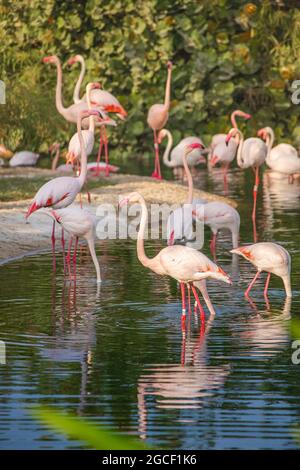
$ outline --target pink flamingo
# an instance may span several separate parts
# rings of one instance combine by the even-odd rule
[[[244,140],[242,132],[236,128],[232,128],[229,132],[226,138],[226,144],[234,137],[238,146],[237,155],[237,162],[240,168],[246,169],[251,167],[255,174],[255,183],[253,189],[253,206],[252,217],[254,229],[254,241],[257,242],[256,223],[256,216],[257,196],[259,185],[259,167],[265,162],[268,152],[268,148],[264,142],[260,138],[254,137]]]
[[[192,205],[192,216],[209,226],[213,234],[210,246],[211,252],[215,258],[217,235],[219,231],[224,229],[230,231],[232,236],[232,244],[234,248],[238,246],[238,242],[240,222],[240,217],[238,213],[233,207],[226,203],[217,201],[209,202],[198,200],[193,198],[193,180],[187,160],[189,156],[195,148],[201,148],[201,144],[197,143],[192,143],[186,147],[183,157],[183,163],[188,182],[188,198],[186,204]],[[172,219],[168,221],[168,244],[172,245],[176,240],[181,238],[182,228],[182,218],[183,218],[183,227],[187,229],[187,239],[192,239],[192,221],[190,215],[187,211],[183,211],[183,217],[182,215],[182,207],[174,211]],[[180,224],[175,221],[178,217]]]
[[[151,176],[158,179],[162,179],[161,174],[158,143],[157,132],[163,128],[168,121],[170,104],[171,81],[172,67],[172,62],[168,61],[167,65],[168,69],[168,73],[165,91],[165,99],[164,104],[155,104],[151,106],[148,113],[147,122],[149,126],[153,131],[154,135],[155,161],[155,169]]]
[[[127,115],[126,111],[114,95],[107,91],[100,88],[100,86],[96,89],[91,90],[91,103],[94,108],[100,109],[107,113],[115,113],[120,119],[124,120]],[[73,97],[75,103],[87,101],[87,95],[84,95],[80,100],[80,89],[85,71],[85,63],[84,58],[80,55],[72,57],[67,61],[69,65],[79,62],[81,63],[81,72],[75,87]],[[98,165],[97,174],[100,171],[99,164],[101,157],[103,145],[104,146],[106,167],[106,176],[108,176],[110,171],[108,148],[108,139],[105,126],[100,124],[100,141],[97,159]]]
[[[223,170],[224,180],[224,188],[227,192],[227,174],[231,163],[234,159],[236,154],[237,148],[237,144],[235,140],[230,140],[227,146],[225,141],[227,134],[216,134],[213,138],[210,146],[211,156],[210,161],[212,168],[218,163],[220,163]],[[231,121],[233,129],[237,127],[236,117],[241,117],[247,120],[251,118],[251,115],[244,112],[240,110],[235,110],[231,115]]]
[[[170,131],[166,129],[161,129],[158,135],[158,144],[160,144],[163,139],[167,136],[168,143],[165,151],[163,157],[163,162],[167,167],[171,168],[175,168],[183,165],[183,155],[187,145],[194,143],[200,144],[200,147],[195,147],[189,155],[188,166],[196,166],[201,163],[206,163],[206,159],[201,152],[203,148],[204,150],[204,145],[201,139],[193,136],[184,138],[171,150],[173,143],[173,139],[172,135]]]
[[[139,231],[137,241],[137,253],[139,261],[146,267],[150,269],[157,274],[170,276],[179,282],[181,287],[182,301],[182,325],[185,326],[186,314],[185,289],[186,284],[191,288],[200,311],[202,320],[204,320],[204,311],[200,303],[196,288],[200,290],[208,308],[211,314],[215,316],[215,312],[206,289],[206,279],[215,279],[226,283],[231,284],[229,276],[219,267],[203,254],[192,248],[176,245],[164,248],[153,258],[148,258],[145,252],[144,245],[145,231],[148,224],[148,213],[146,204],[144,199],[138,192],[133,192],[121,200],[119,204],[120,207],[129,203],[139,203],[142,208],[142,213]]]
[[[81,130],[81,122],[84,118],[88,118],[90,115],[99,116],[98,111],[83,111],[78,115],[77,124],[77,130],[79,137],[81,149],[81,168],[79,176],[75,177],[69,176],[65,176],[54,178],[43,185],[36,194],[26,214],[26,219],[34,212],[41,208],[50,207],[57,209],[63,208],[69,206],[75,199],[77,195],[81,190],[86,180],[87,170],[87,157]],[[52,245],[53,253],[55,253],[55,221],[53,222],[52,239]],[[64,242],[63,231],[62,234],[62,244],[64,249]],[[55,262],[54,264],[54,270],[55,268]]]
[[[278,173],[288,176],[290,182],[292,183],[294,179],[294,175],[300,172],[300,158],[296,148],[289,144],[281,143],[272,148],[275,139],[274,130],[270,127],[266,127],[258,130],[258,136],[262,138],[265,141],[268,148],[268,153],[266,158],[266,162],[269,168]]]
[[[249,293],[256,281],[262,271],[266,271],[268,273],[264,291],[264,295],[266,298],[269,285],[271,274],[274,274],[282,278],[284,284],[287,298],[292,296],[290,275],[291,267],[291,257],[287,250],[275,243],[269,242],[261,242],[256,244],[239,247],[231,250],[231,252],[242,256],[253,264],[257,269],[257,273],[245,292],[245,296],[249,297]]]
[[[101,282],[100,268],[95,249],[94,231],[95,225],[95,218],[85,209],[74,206],[68,206],[70,207],[54,210],[46,210],[42,212],[49,216],[62,227],[62,230],[67,231],[70,235],[68,251],[66,258],[66,262],[68,267],[70,278],[71,276],[71,265],[70,267],[71,250],[74,237],[75,239],[75,243],[73,259],[74,279],[76,278],[76,257],[78,242],[79,238],[83,238],[87,241],[90,253],[95,267],[97,278],[97,283]]]

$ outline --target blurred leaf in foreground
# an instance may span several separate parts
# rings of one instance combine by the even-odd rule
[[[36,407],[31,412],[34,417],[55,431],[64,434],[70,438],[76,439],[84,442],[91,448],[98,450],[144,450],[148,447],[143,443],[133,438],[117,434],[109,430],[101,428],[90,422],[81,418],[76,417],[69,414],[61,413],[52,408],[42,407]]]

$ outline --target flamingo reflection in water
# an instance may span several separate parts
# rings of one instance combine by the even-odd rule
[[[212,314],[207,321],[205,326],[203,321],[196,337],[190,339],[190,329],[183,331],[182,343],[181,360],[180,364],[156,364],[145,371],[140,377],[138,383],[139,434],[141,439],[147,439],[148,417],[148,411],[147,397],[155,397],[155,402],[154,406],[159,409],[178,410],[200,409],[204,407],[205,400],[214,395],[224,384],[231,371],[229,363],[218,366],[211,366],[208,364],[206,344],[208,334],[213,324],[214,317]]]

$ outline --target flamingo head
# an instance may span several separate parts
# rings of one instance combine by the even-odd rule
[[[121,208],[124,206],[129,204],[130,203],[141,203],[141,202],[143,199],[141,195],[137,192],[133,192],[123,198],[119,201],[118,207]]]
[[[250,119],[251,117],[252,119],[252,115],[244,112],[240,110],[237,110],[233,113],[237,116],[244,118],[246,120]]]
[[[169,60],[167,63],[167,66],[168,70],[171,70],[173,65],[172,61]]]
[[[257,131],[257,136],[261,138],[261,139],[265,141],[267,138],[267,133],[266,128],[262,128]]]
[[[194,143],[192,143],[186,146],[185,151],[186,156],[188,156],[193,150],[198,149],[203,150],[205,148],[203,144],[196,142]]]
[[[214,272],[214,276],[213,274],[214,279],[221,281],[230,285],[232,285],[232,281],[230,277],[221,267],[217,266],[217,268]]]
[[[88,85],[90,85],[90,88],[91,90],[96,89],[101,89],[101,84],[97,82],[92,82]]]
[[[159,132],[157,140],[158,140],[158,144],[161,144],[162,140],[166,137],[167,133],[167,130],[165,129],[161,129]]]
[[[72,65],[78,62],[80,62],[84,60],[82,56],[80,55],[77,55],[70,57],[67,62],[67,65]]]
[[[58,150],[59,148],[60,150],[60,144],[56,142],[54,142],[54,143],[50,145],[49,150],[50,154],[52,154]]]
[[[43,63],[48,63],[57,64],[59,60],[57,56],[55,55],[51,55],[53,56],[47,56],[42,59]]]
[[[211,159],[210,162],[213,168],[216,164],[217,164],[219,160],[219,156],[218,156],[215,154],[213,154]]]
[[[232,128],[228,133],[225,139],[225,143],[227,147],[228,145],[228,144],[232,137],[234,137],[236,135],[237,131],[235,128]]]

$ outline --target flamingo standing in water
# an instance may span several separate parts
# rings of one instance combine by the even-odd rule
[[[256,216],[257,196],[259,185],[259,167],[265,162],[268,152],[268,147],[260,138],[252,137],[245,140],[241,131],[236,128],[232,128],[229,132],[226,138],[226,145],[234,137],[238,146],[237,155],[237,162],[240,168],[246,169],[251,167],[255,174],[255,183],[253,189],[253,203],[252,218],[254,229],[254,241],[257,242],[256,223]]]
[[[204,145],[201,139],[197,137],[187,137],[183,139],[171,150],[173,143],[173,139],[172,135],[170,131],[166,129],[161,129],[158,135],[158,144],[160,144],[163,139],[167,136],[168,143],[165,151],[163,157],[163,163],[170,168],[175,168],[183,165],[183,155],[187,146],[193,143],[197,143],[201,145],[201,147],[193,149],[189,155],[188,166],[195,166],[201,163],[206,163],[206,158],[201,154],[201,149],[204,149]]]
[[[96,89],[91,90],[91,103],[94,108],[99,108],[106,113],[115,113],[120,119],[124,120],[127,116],[127,112],[114,95],[107,91],[100,88],[100,86]],[[81,71],[75,87],[73,97],[74,103],[78,103],[87,101],[87,94],[80,99],[80,89],[83,79],[85,71],[85,63],[84,59],[81,55],[77,55],[68,59],[68,64],[71,65],[77,62],[81,63]],[[97,160],[98,164],[97,173],[101,171],[100,166],[101,152],[104,145],[106,169],[106,176],[108,176],[110,171],[108,148],[108,141],[105,124],[101,124],[100,127],[100,142]]]
[[[77,124],[77,130],[79,137],[81,152],[81,167],[79,176],[75,177],[69,176],[63,176],[52,179],[43,185],[36,194],[26,214],[26,219],[34,212],[41,208],[50,207],[54,209],[60,209],[69,206],[75,199],[77,195],[81,190],[86,180],[87,170],[87,157],[81,129],[81,121],[85,118],[89,118],[90,115],[99,116],[98,111],[83,111],[78,115]],[[55,221],[53,222],[52,239],[52,245],[53,253],[55,253]],[[64,243],[63,230],[62,233],[62,244],[64,249]],[[54,270],[55,268],[55,261],[54,263]]]
[[[187,204],[192,205],[192,216],[199,220],[210,227],[213,234],[213,237],[211,241],[210,248],[213,255],[215,257],[217,235],[219,231],[224,229],[230,231],[232,236],[232,242],[233,248],[238,247],[238,242],[240,222],[240,217],[238,213],[233,207],[226,203],[217,201],[202,203],[204,202],[193,198],[193,179],[188,164],[187,159],[194,149],[202,144],[194,143],[187,146],[183,155],[183,163],[188,182],[188,195]],[[173,216],[173,224],[168,220],[168,244],[171,245],[181,236],[182,230],[182,223],[176,223],[177,218],[181,221],[183,219],[184,229],[192,230],[192,223],[190,215],[187,211],[183,211],[183,217],[181,216],[182,208],[175,210]],[[188,237],[192,238],[189,234]]]
[[[161,179],[161,173],[159,155],[159,149],[158,144],[157,131],[161,130],[165,125],[168,121],[170,104],[171,80],[172,68],[172,61],[167,62],[168,72],[166,85],[165,92],[165,99],[164,104],[155,104],[151,106],[148,113],[147,122],[149,126],[153,130],[154,136],[155,160],[155,166],[154,171],[151,176],[158,179]]]
[[[258,130],[258,136],[262,138],[266,143],[269,149],[266,160],[267,165],[274,171],[288,176],[290,182],[293,182],[294,174],[299,173],[300,171],[300,158],[296,149],[292,145],[284,143],[279,144],[272,148],[275,139],[274,130],[270,127],[266,127]]]
[[[210,161],[212,168],[218,163],[220,163],[223,170],[224,180],[224,188],[227,192],[227,174],[231,163],[234,159],[236,154],[237,148],[237,144],[235,140],[230,140],[227,146],[225,141],[227,134],[216,134],[213,138],[210,147]],[[235,110],[231,115],[231,121],[233,129],[237,127],[236,117],[241,117],[247,120],[251,118],[251,115],[240,110]]]
[[[85,209],[74,206],[70,206],[62,209],[53,210],[44,210],[44,213],[49,216],[63,228],[61,229],[68,232],[70,236],[68,251],[66,258],[66,262],[68,267],[70,278],[71,276],[70,257],[73,240],[75,237],[75,243],[73,259],[74,273],[74,280],[76,277],[76,257],[78,241],[79,238],[83,238],[87,241],[90,253],[96,270],[97,282],[100,283],[101,281],[100,267],[95,250],[94,231],[95,227],[95,218]]]
[[[144,199],[138,192],[133,192],[121,200],[119,204],[120,207],[129,203],[139,203],[142,207],[142,213],[139,231],[137,241],[137,253],[139,261],[146,267],[150,269],[157,274],[169,276],[178,281],[181,287],[182,301],[182,325],[185,326],[186,313],[185,290],[186,285],[190,286],[200,311],[202,320],[204,320],[205,316],[204,311],[200,303],[196,288],[200,290],[208,308],[211,314],[215,316],[215,312],[206,289],[206,279],[215,279],[226,283],[231,284],[229,276],[219,267],[203,254],[192,248],[184,246],[175,245],[164,248],[153,258],[148,258],[145,252],[144,245],[145,232],[148,222],[148,213],[146,204]]]
[[[266,271],[268,273],[264,291],[264,295],[266,298],[269,285],[271,274],[274,274],[282,278],[284,285],[287,297],[292,297],[290,273],[291,269],[291,257],[287,250],[275,243],[269,242],[261,242],[256,244],[239,247],[231,250],[231,252],[242,256],[253,264],[257,269],[257,273],[245,292],[245,296],[249,297],[249,293],[256,281],[262,271]]]

